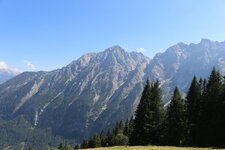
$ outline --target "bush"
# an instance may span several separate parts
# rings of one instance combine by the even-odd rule
[[[117,134],[117,135],[113,137],[112,142],[114,146],[121,146],[128,145],[129,142],[128,137],[123,134]]]

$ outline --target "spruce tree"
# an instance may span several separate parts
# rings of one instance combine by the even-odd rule
[[[124,128],[124,133],[123,134],[128,137],[129,141],[130,144],[130,142],[131,134],[133,130],[133,123],[134,125],[133,121],[134,123],[133,115],[131,118],[126,120]]]
[[[112,141],[112,140],[114,136],[113,132],[111,132],[113,131],[109,129],[107,132],[106,139],[106,147],[111,146],[113,146]]]
[[[120,133],[123,133],[124,130],[123,123],[122,121],[118,122],[117,121],[114,131],[115,136],[116,135]]]
[[[218,121],[217,134],[217,146],[221,147],[225,147],[225,130],[224,132],[225,124],[225,84],[223,79],[223,86],[221,88],[221,92],[219,100],[219,104],[217,105],[219,105],[218,110],[219,114],[218,115],[218,119],[219,123]]]
[[[148,137],[148,144],[157,145],[162,144],[162,140],[164,135],[163,130],[163,128],[165,120],[165,112],[163,106],[162,97],[162,93],[160,87],[159,88],[160,84],[158,80],[153,84],[153,86],[151,90],[151,98],[149,104],[148,102],[149,108],[147,112],[146,111],[147,116],[146,114],[147,123],[146,126]]]
[[[74,150],[79,150],[80,149],[80,145],[78,144],[76,144],[74,148]]]
[[[220,122],[220,120],[218,117],[220,114],[220,109],[218,109],[220,106],[220,98],[222,83],[222,78],[219,72],[214,68],[213,69],[210,76],[205,88],[205,91],[202,100],[202,107],[200,119],[199,128],[199,135],[198,139],[199,141],[199,145],[204,146],[217,146],[218,140],[218,135],[219,135],[221,131],[218,131],[218,126]]]
[[[106,147],[106,137],[103,130],[102,130],[99,136],[101,140],[101,145],[102,147]]]
[[[133,131],[131,135],[130,142],[131,145],[145,145],[149,144],[147,131],[146,130],[146,124],[148,124],[147,115],[147,111],[149,111],[149,109],[148,107],[150,102],[151,96],[151,88],[149,80],[147,80],[143,91],[142,96],[140,100],[140,102],[137,108],[135,117],[134,122],[134,127]]]
[[[99,136],[95,134],[92,138],[88,143],[88,148],[92,148],[101,147],[101,140]]]
[[[200,99],[201,101],[201,87],[203,83],[202,79],[200,79],[199,84],[196,78],[196,76],[194,76],[186,98],[187,98],[187,110],[188,122],[189,136],[188,142],[192,145],[196,145],[197,143],[197,137],[198,131],[197,127],[199,119],[200,113],[201,107],[200,109],[201,104]]]
[[[163,107],[162,99],[161,94],[161,90],[159,87],[159,81],[157,81],[152,85],[151,86],[148,79],[145,86],[145,87],[143,91],[141,99],[139,104],[137,108],[136,115],[134,121],[134,127],[133,131],[131,135],[130,142],[131,145],[145,145],[152,144],[156,145],[160,143],[162,132],[162,125],[164,121],[164,117],[165,115]]]
[[[132,117],[134,116],[130,117],[129,124],[128,136],[130,140],[130,138],[134,128],[134,117]]]
[[[129,143],[128,137],[123,134],[124,133],[118,133],[120,134],[115,135],[112,140],[113,146],[123,146],[128,145],[128,141]]]
[[[168,145],[179,146],[184,144],[186,139],[187,122],[186,115],[185,103],[183,99],[182,99],[178,88],[176,87],[173,94],[172,99],[168,107],[167,113],[167,123],[166,138],[166,142]]]
[[[81,148],[84,149],[88,148],[88,140],[84,139],[81,145]]]
[[[129,135],[129,119],[127,119],[124,126],[124,130],[123,134],[127,136]]]

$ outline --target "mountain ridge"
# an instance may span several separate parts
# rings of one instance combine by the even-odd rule
[[[155,80],[160,80],[163,92],[165,103],[169,100],[171,92],[176,85],[185,93],[194,75],[205,78],[208,76],[213,66],[217,67],[224,75],[225,71],[225,42],[215,42],[203,39],[199,44],[189,44],[179,43],[168,48],[164,53],[158,54],[152,59],[145,56],[141,53],[135,52],[127,52],[118,45],[107,48],[105,51],[97,53],[89,53],[81,57],[62,68],[47,72],[43,71],[35,72],[25,72],[6,82],[0,85],[0,113],[4,119],[9,120],[23,114],[29,122],[36,128],[51,128],[54,134],[62,136],[66,138],[74,138],[79,141],[79,140],[101,130],[105,130],[111,127],[119,120],[125,120],[133,114],[139,101],[144,84],[146,79]]]

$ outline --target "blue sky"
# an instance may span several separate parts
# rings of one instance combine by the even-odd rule
[[[130,51],[135,51],[140,48],[144,49],[144,54],[152,58],[158,51],[165,51],[166,48],[179,42],[192,43],[197,43],[203,38],[219,41],[225,41],[225,0],[0,0],[0,65],[4,62],[10,68],[16,68],[20,70],[50,70],[62,67],[86,53],[91,52],[99,52],[113,45],[120,45]]]

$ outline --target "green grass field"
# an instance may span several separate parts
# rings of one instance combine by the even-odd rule
[[[161,146],[130,146],[132,147],[128,146],[117,146],[115,147],[107,147],[107,148],[105,147],[101,148],[85,149],[86,150],[215,150],[217,149],[209,148],[198,148],[182,147],[177,147]],[[220,150],[222,150],[221,148]],[[224,148],[223,150],[225,150]]]

